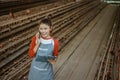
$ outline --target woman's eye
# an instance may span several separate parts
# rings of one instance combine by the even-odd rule
[[[48,28],[43,28],[46,30]]]
[[[41,30],[42,30],[42,28],[38,28]]]

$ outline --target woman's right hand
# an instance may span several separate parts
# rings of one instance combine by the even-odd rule
[[[36,35],[37,44],[40,44],[40,34],[39,31]]]
[[[36,35],[37,44],[36,45],[33,50],[34,52],[35,54],[40,44],[40,36],[39,31]]]
[[[38,31],[36,34],[36,38],[40,39],[40,33]]]

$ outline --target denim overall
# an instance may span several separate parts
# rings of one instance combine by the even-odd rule
[[[33,59],[31,64],[30,71],[28,76],[28,80],[54,80],[54,77],[52,65],[49,61],[48,63],[48,56],[52,56],[53,50],[53,48],[52,39],[51,42],[52,43],[46,44],[41,43],[37,51],[36,55]]]

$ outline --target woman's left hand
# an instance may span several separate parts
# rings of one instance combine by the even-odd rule
[[[48,59],[49,62],[53,65],[55,62],[56,61],[52,59]]]

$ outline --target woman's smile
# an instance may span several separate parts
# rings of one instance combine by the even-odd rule
[[[41,36],[45,37],[47,37],[45,38],[50,37],[50,30],[51,30],[49,26],[45,24],[41,24],[39,28],[39,29]]]

